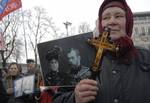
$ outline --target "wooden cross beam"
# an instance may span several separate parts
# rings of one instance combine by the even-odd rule
[[[91,45],[95,46],[97,50],[96,56],[94,62],[92,66],[92,70],[93,72],[97,72],[100,71],[100,64],[102,60],[103,54],[105,50],[109,50],[114,52],[118,49],[116,45],[112,42],[109,41],[108,36],[109,38],[110,29],[108,28],[104,28],[104,33],[103,31],[102,35],[97,38],[93,38],[88,41]]]

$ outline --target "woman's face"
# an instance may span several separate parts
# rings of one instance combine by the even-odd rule
[[[19,71],[19,70],[16,64],[12,64],[14,65],[11,65],[9,69],[8,70],[8,71],[11,76],[15,76],[18,75]]]
[[[53,71],[60,71],[58,70],[59,66],[58,60],[54,59],[53,58],[50,62],[50,69]]]
[[[102,19],[101,24],[102,22],[102,28],[107,27],[109,27],[111,29],[110,36],[112,40],[115,40],[121,37],[126,35],[126,14],[124,10],[118,7],[110,7],[106,9],[105,9],[103,13],[102,14]]]

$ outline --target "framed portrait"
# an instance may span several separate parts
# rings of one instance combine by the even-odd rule
[[[90,33],[86,33],[68,37],[51,41],[46,42],[38,44],[38,50],[40,61],[41,66],[44,79],[44,82],[46,86],[73,86],[82,79],[89,78],[91,74],[90,69],[94,59],[96,50],[94,46],[91,46],[88,42],[89,39],[92,38],[92,32],[88,32]]]

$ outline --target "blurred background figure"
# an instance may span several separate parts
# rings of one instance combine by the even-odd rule
[[[35,74],[37,71],[35,61],[32,59],[27,59],[26,64],[27,62],[27,74]]]
[[[42,72],[41,74],[40,68],[35,62],[33,59],[28,59],[26,60],[27,66],[27,73],[25,74],[26,76],[33,75],[35,76],[34,91],[34,93],[27,96],[28,99],[26,99],[26,102],[32,103],[36,103],[39,102],[40,96],[40,85],[43,85]]]
[[[8,96],[5,89],[2,81],[0,77],[0,102],[3,103],[7,103],[8,99]]]
[[[27,73],[24,75],[35,75],[35,88],[39,88],[40,84],[41,86],[42,78],[42,72],[41,74],[40,68],[35,62],[33,59],[28,59],[26,60],[27,66]]]
[[[8,67],[8,75],[7,73],[6,78],[4,82],[6,82],[3,84],[5,84],[7,95],[8,93],[9,97],[8,103],[24,103],[22,99],[20,97],[16,98],[14,96],[14,83],[13,85],[14,80],[18,79],[24,76],[21,74],[22,69],[20,65],[18,63],[14,62],[12,62]]]

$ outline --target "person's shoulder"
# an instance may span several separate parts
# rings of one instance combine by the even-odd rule
[[[136,49],[141,51],[145,51],[150,52],[150,50],[145,47],[139,46],[135,46]]]
[[[24,77],[24,73],[23,75],[22,73],[18,75],[17,78],[18,79]]]
[[[138,51],[140,58],[140,59],[145,60],[150,60],[150,50],[143,47],[136,47],[136,48]]]
[[[138,59],[140,66],[142,69],[142,70],[146,71],[150,71],[150,61],[149,63],[150,59],[150,50],[147,49],[142,47],[136,47],[136,48],[138,51]]]

